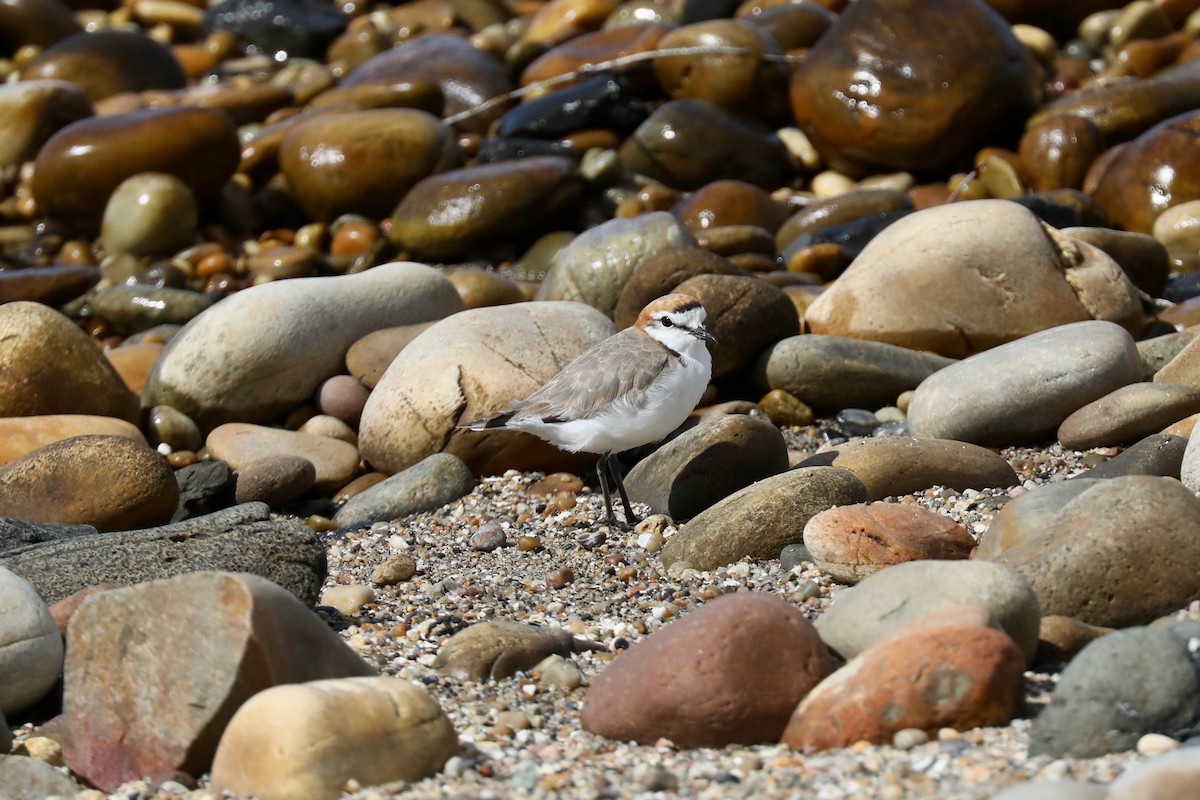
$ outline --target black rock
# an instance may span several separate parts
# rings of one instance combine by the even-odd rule
[[[205,26],[207,31],[224,30],[236,35],[257,49],[272,55],[283,54],[289,57],[321,57],[329,45],[347,26],[348,18],[333,5],[321,0],[226,0],[205,12]]]
[[[475,159],[475,164],[489,164],[515,160],[535,156],[558,156],[575,157],[575,153],[571,148],[557,142],[528,138],[497,138],[492,137],[482,140]]]
[[[522,103],[505,113],[498,122],[497,135],[503,137],[559,138],[581,129],[598,128],[611,130],[623,137],[637,128],[648,116],[644,102],[633,93],[625,76],[602,74],[577,84],[553,91],[535,99]]]
[[[1071,479],[1085,478],[1087,479],[1114,478],[1130,475],[1152,475],[1179,478],[1184,454],[1188,440],[1184,437],[1167,434],[1152,434],[1137,442],[1115,457]]]
[[[890,225],[909,214],[913,213],[913,209],[895,209],[874,214],[870,214],[848,222],[797,236],[788,243],[783,252],[784,259],[801,249],[812,245],[829,243],[840,245],[845,251],[848,258],[852,260],[858,256],[869,241]]]
[[[178,522],[186,519],[211,513],[233,505],[235,482],[232,469],[226,462],[216,460],[200,462],[176,470],[175,475],[179,487],[180,497],[176,512],[172,518],[172,522]]]

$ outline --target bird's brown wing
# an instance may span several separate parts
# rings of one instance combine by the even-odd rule
[[[637,328],[627,328],[591,348],[569,363],[542,387],[524,400],[513,404],[503,412],[514,418],[534,417],[550,422],[589,418],[604,410],[616,399],[627,392],[635,403],[644,397],[649,386],[664,370],[671,367],[672,352]]]

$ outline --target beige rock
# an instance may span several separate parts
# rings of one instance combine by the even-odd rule
[[[459,456],[477,473],[499,473],[508,468],[556,470],[582,467],[587,461],[578,457],[572,458],[528,434],[500,431],[478,433],[454,429],[458,423],[483,417],[533,392],[578,354],[614,332],[613,324],[603,314],[581,303],[539,302],[476,309],[457,314],[432,326],[409,344],[395,359],[373,391],[363,412],[358,439],[363,458],[377,470],[393,473],[410,467],[428,456],[443,450]]]
[[[63,645],[50,610],[33,585],[8,569],[0,566],[0,718],[26,710],[48,694],[57,680],[63,664]]]
[[[213,790],[267,800],[331,800],[341,795],[346,782],[352,779],[365,786],[401,781],[413,782],[437,774],[446,761],[458,751],[458,740],[452,725],[436,701],[424,688],[403,679],[382,676],[328,680],[269,688],[249,699],[230,720],[216,751],[212,771]]]
[[[1138,293],[1113,259],[1091,245],[1063,236],[1039,221],[1033,213],[1018,204],[1001,200],[980,200],[941,205],[913,213],[890,226],[868,244],[841,277],[808,308],[806,318],[814,332],[874,340],[955,357],[969,355],[1046,328],[1089,319],[1108,319],[1139,333],[1143,321]]]
[[[1192,386],[1156,381],[1151,383],[1135,383],[1120,388],[1074,412],[1062,422],[1058,430],[1058,439],[1063,446],[1070,449],[1081,450],[1098,447],[1127,445],[1200,411],[1200,386]]]
[[[155,362],[166,345],[154,342],[146,342],[119,347],[105,352],[105,356],[130,391],[140,395],[146,380]]]
[[[171,341],[148,378],[142,395],[146,405],[168,404],[189,415],[204,428],[230,421],[260,421],[291,410],[310,398],[321,381],[340,371],[349,346],[373,330],[444,317],[461,309],[461,302],[452,285],[438,271],[418,263],[402,262],[379,266],[355,275],[273,281],[235,293],[194,318]]]
[[[320,491],[332,491],[342,487],[357,473],[359,461],[358,450],[353,445],[327,437],[244,423],[227,423],[216,428],[207,436],[206,445],[213,457],[228,462],[235,471],[249,466],[261,459],[271,456],[295,456],[309,460],[315,469],[314,488]]]
[[[434,322],[425,322],[374,331],[355,342],[347,352],[346,361],[347,370],[368,389],[373,389],[397,355],[422,332],[431,326]]]

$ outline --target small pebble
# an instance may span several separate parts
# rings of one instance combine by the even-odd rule
[[[518,548],[522,551],[535,551],[541,544],[539,537],[527,535],[522,535],[518,540]]]
[[[1158,756],[1179,749],[1181,743],[1174,738],[1158,733],[1148,733],[1139,738],[1136,745],[1136,751],[1141,755],[1147,757]]]
[[[471,535],[469,542],[471,549],[480,552],[492,552],[508,543],[504,529],[495,521],[484,523]],[[530,549],[524,547],[520,549]]]
[[[411,579],[416,572],[416,562],[410,557],[403,554],[398,554],[391,557],[385,562],[374,569],[371,575],[371,582],[376,586],[389,586],[399,584]]]
[[[893,738],[893,746],[902,750],[910,750],[927,742],[931,739],[926,732],[920,729],[912,728],[906,728],[896,732]]]

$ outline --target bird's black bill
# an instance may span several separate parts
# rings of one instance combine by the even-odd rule
[[[693,335],[700,340],[708,342],[712,344],[716,344],[718,340],[704,328],[700,328],[693,331]]]

